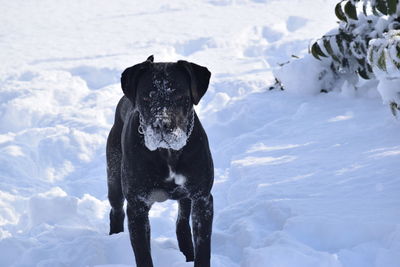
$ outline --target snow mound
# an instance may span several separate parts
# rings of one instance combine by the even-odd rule
[[[400,198],[398,124],[392,120],[375,90],[361,95],[351,83],[332,85],[327,83],[328,77],[319,73],[328,66],[308,56],[292,61],[292,56],[305,56],[311,39],[316,38],[335,26],[334,7],[337,1],[275,1],[271,0],[209,1],[200,2],[175,0],[164,3],[152,1],[133,6],[118,0],[111,5],[105,1],[64,1],[44,3],[5,1],[0,18],[1,60],[0,79],[0,266],[75,266],[132,266],[134,259],[127,232],[108,237],[108,210],[105,159],[106,138],[114,118],[115,107],[122,94],[118,79],[123,69],[143,60],[153,53],[161,61],[188,60],[208,67],[213,74],[209,90],[196,109],[209,138],[215,165],[215,183],[213,189],[215,212],[212,242],[212,267],[298,266],[367,267],[397,267],[400,253]],[[166,267],[192,266],[179,251],[175,235],[177,202],[167,201],[155,204],[150,212],[152,253],[155,266]],[[285,84],[285,91],[268,90],[274,82],[274,74]],[[319,94],[321,88],[336,86],[337,90],[329,94]],[[368,89],[378,84],[368,84]]]

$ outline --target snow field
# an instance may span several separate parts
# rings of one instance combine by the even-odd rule
[[[290,61],[292,55],[305,56],[310,41],[335,27],[334,1],[319,0],[315,1],[180,1],[135,3],[124,1],[89,1],[25,1],[5,2],[1,11],[0,36],[1,61],[0,96],[0,266],[133,266],[134,258],[127,233],[108,236],[108,203],[106,199],[105,140],[113,120],[115,106],[122,94],[119,83],[119,76],[123,69],[154,55],[157,62],[184,59],[209,67],[213,74],[209,91],[196,108],[209,137],[215,165],[215,184],[213,190],[215,204],[212,267],[326,267],[397,267],[400,253],[399,164],[398,122],[393,119],[371,84],[366,84],[363,92],[355,92],[344,83],[337,92],[316,95],[322,85],[314,82],[318,66],[309,56],[279,69],[276,64]],[[153,206],[150,214],[152,231],[152,252],[155,266],[190,266],[178,250],[175,234],[176,202],[168,201]],[[274,82],[274,74],[284,78],[286,91],[267,91]]]

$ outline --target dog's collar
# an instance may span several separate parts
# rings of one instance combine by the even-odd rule
[[[191,113],[191,118],[189,124],[189,126],[187,130],[187,139],[188,141],[190,137],[194,127],[194,124],[195,112],[193,107],[191,111],[192,115]]]
[[[144,135],[144,120],[141,114],[140,113],[139,111],[138,113],[139,117],[139,121],[138,132],[139,134]]]

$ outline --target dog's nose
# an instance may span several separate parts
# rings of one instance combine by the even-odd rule
[[[157,118],[153,125],[155,129],[162,131],[168,131],[170,129],[171,123],[169,119],[161,118]]]

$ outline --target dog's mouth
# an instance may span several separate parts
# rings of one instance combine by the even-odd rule
[[[155,129],[151,126],[148,126],[143,129],[143,133],[145,145],[149,150],[153,151],[159,148],[179,150],[185,146],[188,138],[188,134],[180,128],[176,128],[168,131],[168,133]]]
[[[154,123],[149,125],[145,123],[142,119],[140,120],[139,133],[143,134],[144,138],[144,144],[151,152],[159,148],[178,150],[182,149],[186,144],[191,134],[193,127],[193,119],[194,113],[193,113],[187,125],[187,129],[183,129],[180,127],[176,127],[172,128],[168,127],[161,128],[157,126],[155,127]]]

